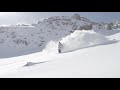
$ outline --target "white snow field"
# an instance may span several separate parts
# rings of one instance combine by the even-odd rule
[[[7,58],[1,58],[0,61],[0,77],[3,78],[119,78],[120,76],[120,41],[119,43],[120,37],[120,33],[118,33],[111,35],[107,36],[100,34],[96,33],[93,31],[86,31],[82,30],[84,31],[76,31],[70,35],[66,37],[65,37],[60,41],[67,47],[64,49],[64,53],[58,54],[57,51],[57,43],[59,42],[50,41],[42,52],[39,52],[27,55],[15,57]]]

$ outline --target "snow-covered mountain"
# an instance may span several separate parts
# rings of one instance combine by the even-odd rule
[[[52,40],[55,41],[59,41],[64,37],[71,34],[72,33],[76,30],[90,30],[95,29],[93,30],[100,29],[104,29],[105,31],[106,27],[104,25],[97,23],[91,21],[84,17],[79,16],[81,15],[75,14],[74,15],[70,17],[66,16],[54,16],[47,19],[45,19],[42,21],[40,21],[36,24],[29,25],[27,24],[22,24],[7,26],[1,26],[0,29],[0,49],[3,50],[1,56],[3,57],[5,53],[8,53],[8,56],[12,54],[17,52],[19,54],[17,55],[24,54],[22,55],[38,51],[42,51],[45,47],[48,42]]]
[[[8,77],[8,78],[12,77],[15,78],[22,77],[30,78],[28,77],[37,78],[35,77],[41,78],[43,77],[48,78],[52,78],[50,77],[57,78],[55,77],[62,78],[81,78],[83,77],[88,78],[95,77],[99,78],[110,77],[120,77],[120,59],[119,61],[120,55],[119,56],[120,50],[120,36],[119,21],[115,22],[105,23],[104,22],[100,23],[93,22],[84,17],[79,16],[81,15],[76,14],[70,17],[66,16],[61,16],[63,17],[57,16],[51,17],[42,21],[40,21],[36,24],[28,25],[30,24],[22,24],[7,26],[1,26],[0,29],[0,77]],[[58,50],[58,41],[59,41],[63,44],[62,53],[59,54],[57,48]],[[24,55],[27,54],[29,55]]]
[[[70,52],[58,54],[56,45],[58,44],[54,42],[55,41],[49,43],[45,49],[44,51],[28,55],[16,57],[1,59],[0,60],[0,77],[3,78],[119,78],[120,76],[120,54],[119,56],[120,50],[120,33],[115,34],[113,35],[107,36],[96,33],[93,31],[88,31],[82,30],[84,31],[78,31],[78,30],[73,33],[64,38],[63,39],[62,41],[67,47],[66,46],[67,52],[69,48]],[[72,51],[70,50],[76,49],[78,50],[76,50]],[[78,49],[78,46],[81,48],[82,49]],[[117,31],[119,30],[114,30]],[[85,47],[83,48],[80,47]],[[50,53],[49,51],[50,48]]]
[[[83,26],[87,25],[89,30],[90,21],[84,18],[81,18],[79,15],[80,20],[77,18],[75,18],[76,15],[71,16],[73,17],[69,17],[65,16],[61,17],[57,16],[51,17],[42,21],[38,22],[38,24],[29,25],[23,24],[14,25],[8,26],[1,26],[0,29],[0,49],[4,51],[4,53],[12,54],[8,52],[12,50],[12,51],[16,53],[16,49],[18,53],[19,52],[21,51],[24,52],[29,50],[30,52],[38,51],[42,51],[45,46],[46,45],[48,41],[53,40],[60,40],[61,38],[66,36],[73,32],[77,29],[80,28],[84,28]],[[31,49],[32,51],[30,51]]]

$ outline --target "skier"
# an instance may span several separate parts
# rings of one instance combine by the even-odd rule
[[[61,50],[63,46],[61,43],[62,42],[59,42],[58,47],[58,53],[61,53]]]

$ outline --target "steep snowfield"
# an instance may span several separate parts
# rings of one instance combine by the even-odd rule
[[[11,77],[15,78],[19,77],[24,78],[24,77],[28,78],[30,77],[35,78],[39,77],[52,78],[57,78],[55,77],[62,78],[80,78],[85,77],[89,78],[94,77],[108,77],[106,78],[113,77],[113,78],[120,77],[120,60],[119,62],[120,54],[119,56],[120,50],[120,41],[119,43],[120,37],[120,33],[115,34],[110,36],[107,36],[108,39],[109,37],[111,41],[106,43],[102,43],[101,39],[105,39],[105,37],[101,37],[101,35],[97,34],[93,33],[92,30],[89,34],[85,32],[83,32],[87,34],[84,37],[89,39],[83,39],[87,42],[85,43],[88,43],[88,40],[92,40],[93,39],[88,38],[90,36],[91,32],[94,38],[94,34],[95,34],[95,40],[97,40],[97,38],[101,41],[102,45],[98,45],[90,47],[89,46],[85,48],[79,49],[75,51],[64,53],[58,54],[56,50],[57,45],[56,42],[53,41],[49,42],[45,49],[44,48],[43,52],[22,56],[12,58],[0,59],[0,77]],[[27,62],[32,62],[28,64]],[[118,41],[114,41],[114,39],[116,40]]]

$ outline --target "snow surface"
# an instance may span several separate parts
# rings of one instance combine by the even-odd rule
[[[73,51],[78,49],[92,46],[97,45],[104,44],[108,42],[110,42],[110,40],[104,36],[100,34],[93,32],[95,31],[91,31],[81,30],[83,31],[79,30],[76,30],[75,32],[66,37],[62,38],[61,42],[63,45],[62,52],[66,52]]]
[[[36,24],[29,25],[27,24],[21,24],[9,26],[1,26],[0,29],[0,77],[3,78],[3,77],[8,78],[19,78],[17,77],[24,78],[30,78],[28,77],[35,78],[39,77],[42,78],[42,77],[49,78],[70,78],[68,77],[75,78],[80,78],[84,77],[87,78],[96,77],[100,78],[105,77],[111,77],[113,78],[120,77],[120,59],[119,61],[120,55],[119,56],[120,50],[120,33],[119,22],[113,24],[117,26],[112,30],[107,30],[107,23],[101,23],[103,24],[92,22],[86,18],[76,15],[73,17],[63,16],[61,17],[57,16],[51,17],[42,21],[41,21]],[[64,53],[59,54],[57,50],[58,48],[58,43],[60,40],[63,45],[62,52]],[[83,30],[84,27],[87,30]],[[92,24],[92,29],[91,27]],[[88,29],[91,28],[90,30]]]
[[[120,59],[119,61],[120,55],[119,56],[120,50],[120,41],[119,43],[120,37],[120,33],[114,34],[115,35],[104,36],[99,34],[92,31],[79,31],[81,32],[76,31],[76,32],[64,38],[63,39],[63,40],[68,47],[66,48],[70,48],[70,46],[73,46],[75,50],[77,45],[81,47],[80,43],[76,43],[76,46],[74,46],[74,43],[70,44],[66,44],[71,42],[67,41],[67,40],[71,40],[71,38],[73,38],[72,41],[76,42],[78,40],[79,42],[79,40],[83,42],[83,45],[87,44],[88,45],[84,48],[80,49],[70,52],[58,54],[57,51],[57,42],[51,41],[47,44],[46,48],[41,52],[36,53],[22,56],[9,58],[0,59],[0,77],[11,78],[36,78],[38,77],[43,78],[89,78],[104,78],[102,77],[108,78],[113,77],[111,78],[116,78],[120,77]],[[92,41],[93,44],[98,44],[96,45],[91,47],[89,46]],[[100,41],[98,42],[94,41],[93,39],[98,40]],[[75,38],[76,36],[76,40]]]

